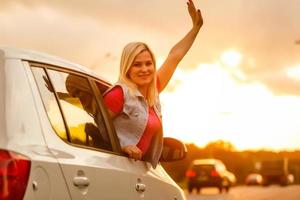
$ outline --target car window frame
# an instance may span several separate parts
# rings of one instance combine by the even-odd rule
[[[112,148],[112,151],[95,147],[83,145],[76,144],[71,142],[70,137],[69,129],[67,125],[65,115],[64,113],[58,97],[57,91],[54,88],[54,95],[61,114],[66,131],[67,137],[67,141],[65,141],[60,137],[56,133],[55,129],[54,129],[47,113],[47,116],[50,123],[53,131],[55,132],[56,136],[60,138],[61,140],[69,145],[81,148],[99,151],[124,156],[124,153],[122,153],[119,141],[114,127],[107,110],[103,102],[103,95],[98,88],[96,82],[106,85],[108,88],[112,85],[105,81],[84,72],[80,72],[69,68],[53,65],[46,63],[42,63],[27,61],[30,67],[33,77],[34,77],[33,73],[32,68],[42,68],[45,73],[52,87],[53,83],[49,75],[48,70],[53,70],[59,72],[71,74],[86,78],[91,88],[96,100],[97,105],[102,115],[104,123],[106,127],[108,137],[109,137]],[[41,100],[43,101],[40,91],[38,90]],[[34,78],[35,82],[38,88],[38,83],[37,83],[35,78]],[[44,104],[43,102],[44,109],[46,109]]]

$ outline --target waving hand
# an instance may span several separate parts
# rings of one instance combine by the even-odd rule
[[[196,9],[194,4],[192,0],[189,0],[187,3],[188,7],[188,11],[191,17],[193,24],[193,26],[201,28],[201,27],[203,24],[203,20],[200,9]]]

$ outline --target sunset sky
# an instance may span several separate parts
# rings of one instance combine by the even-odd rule
[[[204,25],[193,46],[180,65],[168,87],[161,95],[165,135],[180,139],[185,142],[205,146],[208,142],[221,139],[232,143],[238,150],[255,149],[289,150],[300,149],[300,44],[295,44],[300,38],[300,0],[193,0],[202,11]],[[182,38],[192,25],[186,7],[185,0],[91,0],[87,1],[73,0],[0,0],[0,46],[9,46],[36,50],[59,56],[92,69],[101,76],[112,82],[117,80],[119,68],[119,60],[122,49],[128,42],[135,41],[147,42],[157,56],[157,65],[161,64],[174,44]]]

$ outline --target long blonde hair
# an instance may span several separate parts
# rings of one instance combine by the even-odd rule
[[[155,70],[155,74],[153,79],[149,86],[147,93],[146,99],[149,106],[153,106],[155,104],[158,94],[156,84],[156,63],[154,55],[150,48],[145,43],[139,42],[133,42],[126,45],[123,50],[120,63],[120,68],[119,81],[126,84],[129,88],[131,95],[134,95],[137,91],[138,88],[136,84],[129,78],[128,73],[129,70],[134,60],[137,55],[144,51],[148,51],[151,55]]]

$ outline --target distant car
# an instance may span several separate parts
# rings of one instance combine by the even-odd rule
[[[263,179],[262,175],[261,175],[257,173],[252,173],[248,175],[245,180],[245,184],[248,185],[262,185],[263,181]]]
[[[220,194],[224,189],[225,193],[229,191],[230,187],[236,183],[236,178],[234,174],[228,171],[222,161],[221,161],[217,159],[200,159],[198,160],[194,160],[189,168],[186,173],[188,189],[189,193],[193,193],[193,189],[197,189],[198,194],[200,192],[201,188],[208,187],[218,187]]]
[[[263,179],[263,183],[261,183],[265,186],[267,186],[271,184],[278,184],[282,186],[286,186],[290,184],[292,180],[292,177],[290,176],[289,167],[289,162],[288,158],[278,158],[276,159],[270,159],[262,160],[260,163],[260,172],[258,172],[262,175]]]
[[[288,184],[293,184],[295,179],[293,174],[289,174],[288,177]]]

